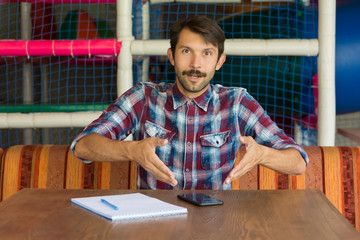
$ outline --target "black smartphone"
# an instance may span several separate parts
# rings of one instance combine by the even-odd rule
[[[222,205],[224,202],[222,200],[214,198],[210,196],[200,193],[191,193],[189,194],[181,194],[177,195],[178,198],[198,206],[205,206],[218,205]]]

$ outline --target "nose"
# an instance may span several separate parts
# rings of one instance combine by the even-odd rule
[[[201,67],[201,57],[197,54],[193,54],[191,61],[191,67],[194,69],[200,69]]]

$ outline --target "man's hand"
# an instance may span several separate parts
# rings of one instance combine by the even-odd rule
[[[279,150],[261,145],[256,142],[252,137],[247,137],[243,136],[239,138],[240,142],[245,145],[245,154],[241,158],[239,164],[232,169],[228,176],[225,180],[225,184],[228,184],[232,181],[243,176],[247,172],[257,165],[261,165],[268,168],[280,173],[294,175],[300,175],[304,173],[306,169],[306,163],[299,151],[293,148],[288,148]]]
[[[169,184],[173,186],[177,186],[177,182],[173,173],[158,157],[155,152],[157,146],[164,146],[169,142],[165,139],[149,138],[138,141],[124,141],[112,140],[97,133],[93,133],[86,136],[77,143],[75,150],[75,155],[76,157],[90,161],[127,161],[132,160],[137,162],[153,176],[158,180]]]
[[[155,152],[157,146],[164,146],[169,142],[165,139],[160,139],[151,137],[140,141],[137,141],[134,148],[133,147],[134,152],[132,153],[134,158],[132,159],[138,163],[147,171],[154,177],[158,180],[169,184],[173,186],[177,186],[177,182],[173,173],[164,163],[164,162],[159,159]]]
[[[260,163],[262,156],[263,151],[262,146],[257,143],[256,142],[252,137],[240,136],[239,139],[241,143],[245,145],[245,153],[238,165],[234,167],[225,180],[225,183],[228,184],[232,181],[240,177],[257,165]]]

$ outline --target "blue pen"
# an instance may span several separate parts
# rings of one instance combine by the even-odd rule
[[[118,210],[118,207],[116,206],[104,199],[101,199],[101,202],[107,205],[115,210]]]

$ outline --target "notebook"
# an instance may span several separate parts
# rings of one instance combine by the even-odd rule
[[[130,194],[117,195],[99,196],[94,197],[72,198],[71,202],[103,217],[112,220],[122,220],[153,217],[172,215],[183,214],[187,214],[187,208],[182,207],[171,204],[152,197],[150,197],[140,193],[134,193]]]

